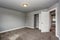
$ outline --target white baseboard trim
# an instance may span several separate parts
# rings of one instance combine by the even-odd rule
[[[60,40],[60,37],[56,34],[56,37],[59,38],[59,40]]]
[[[8,30],[2,31],[0,33],[8,32],[11,31],[23,28],[25,27],[19,27],[17,28],[13,28]]]
[[[28,26],[26,26],[26,27],[34,29],[34,27]]]
[[[25,26],[23,27],[13,28],[8,30],[2,31],[0,33],[8,32],[11,31],[23,28],[27,27],[30,28],[34,29],[34,27],[29,26]]]
[[[58,35],[55,36],[60,37]]]
[[[30,28],[34,29],[34,27],[27,27]]]

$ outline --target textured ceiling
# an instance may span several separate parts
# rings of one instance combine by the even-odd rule
[[[16,10],[23,12],[29,12],[42,9],[47,8],[51,6],[57,2],[59,1],[57,0],[0,0],[0,7],[3,7]],[[30,4],[29,5],[27,8],[22,7],[21,4],[25,2]]]

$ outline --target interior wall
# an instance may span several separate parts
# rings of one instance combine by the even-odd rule
[[[26,18],[26,27],[33,28],[34,28],[34,14],[40,14],[41,13],[40,9],[39,11],[36,11],[25,14],[27,15]]]
[[[57,35],[59,36],[59,40],[60,40],[60,0],[59,0],[57,12]]]
[[[34,14],[39,14],[39,28],[41,31],[41,25],[42,27],[41,22],[41,11],[44,12],[50,11],[49,10],[54,8],[58,6],[56,5],[59,4],[58,8],[58,12],[57,16],[58,14],[57,19],[57,24],[58,22],[57,27],[58,25],[57,30],[57,35],[60,35],[60,30],[59,32],[60,28],[60,24],[59,26],[60,22],[60,17],[59,19],[60,15],[60,10],[59,12],[60,8],[60,0],[59,3],[58,3],[54,5],[48,9],[36,11],[28,13],[25,14],[17,11],[7,9],[3,8],[0,8],[0,31],[3,31],[15,28],[19,28],[26,27],[34,28]]]
[[[41,32],[49,32],[50,27],[49,22],[50,24],[49,20],[50,22],[49,17],[48,9],[44,9],[44,10],[35,11],[33,12],[27,13],[26,22],[26,26],[32,28],[34,28],[34,14],[39,14],[39,20],[38,18],[39,22],[38,21],[39,24],[39,29],[43,31]],[[44,26],[42,28],[42,23]],[[43,21],[42,22],[42,20],[43,20]]]
[[[59,2],[49,8],[49,10],[51,10],[55,8],[57,8],[56,17],[56,36],[60,38],[60,0]]]
[[[9,30],[15,28],[23,28],[25,25],[25,14],[24,13],[12,10],[3,8],[0,8],[0,32],[3,31]]]
[[[58,5],[58,3],[55,4],[48,8],[50,10],[57,7]]]
[[[42,25],[38,27],[41,29],[41,32],[50,32],[50,26],[51,28],[50,21],[50,16],[48,11],[41,11],[41,17],[40,21],[41,19],[40,25]]]

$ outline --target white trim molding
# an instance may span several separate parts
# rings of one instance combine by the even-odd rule
[[[2,31],[0,33],[8,32],[11,31],[23,28],[25,27],[19,27],[17,28],[13,28],[8,30]]]
[[[21,29],[26,27],[25,25],[24,27],[20,27],[14,28],[8,30],[2,31],[0,33],[8,32],[11,31]],[[31,28],[34,29],[34,27],[28,26],[27,27],[27,28]]]
[[[30,28],[34,29],[35,28],[31,26],[27,26],[25,27]]]
[[[56,36],[59,37],[57,33],[57,26],[58,28],[57,21],[57,7],[54,8],[50,10],[49,11],[49,12],[53,10],[56,10],[56,26],[55,30],[56,32]]]

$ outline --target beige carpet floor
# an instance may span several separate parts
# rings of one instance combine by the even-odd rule
[[[41,33],[40,30],[36,29],[27,28],[24,28],[16,30],[3,33],[0,34],[0,40],[58,40],[58,38],[54,35],[55,34],[51,32]]]

